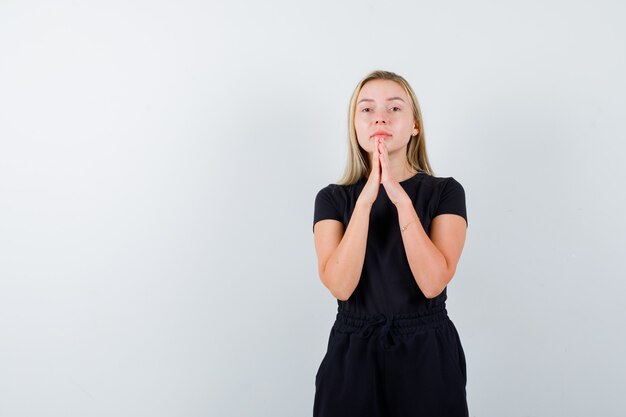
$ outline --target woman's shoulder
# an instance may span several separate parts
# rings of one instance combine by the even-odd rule
[[[433,200],[440,204],[445,200],[453,199],[456,201],[464,200],[465,196],[464,186],[452,176],[436,176],[428,174],[418,174],[419,180],[411,181],[406,188],[407,192],[415,198],[423,200]]]
[[[356,189],[363,185],[365,183],[365,179],[361,179],[355,182],[347,184],[345,183],[331,183],[322,188],[319,192],[332,193],[346,193]]]
[[[463,187],[461,183],[454,177],[453,176],[450,176],[446,177],[439,177],[440,185],[441,183],[442,188],[449,189],[459,190],[463,191]]]
[[[419,175],[421,179],[428,183],[435,185],[442,186],[448,186],[450,185],[454,187],[462,186],[460,182],[456,178],[452,176],[436,176],[425,173],[421,173],[417,175]]]

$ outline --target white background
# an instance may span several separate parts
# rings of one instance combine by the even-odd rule
[[[455,277],[449,288],[449,312],[461,335],[468,363],[468,400],[471,416],[624,416],[626,302],[624,157],[626,100],[626,7],[622,1],[460,1],[228,2],[174,1],[1,1],[0,6],[0,416],[309,416],[312,411],[315,372],[323,356],[337,303],[319,281],[312,234],[313,204],[317,191],[340,177],[345,163],[347,103],[356,82],[372,69],[389,69],[406,77],[415,89],[423,110],[428,151],[437,176],[453,176],[465,187],[469,224],[467,242]]]

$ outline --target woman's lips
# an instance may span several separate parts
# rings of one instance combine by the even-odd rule
[[[387,137],[391,136],[391,134],[387,132],[381,131],[377,131],[371,136],[372,138],[377,137]]]

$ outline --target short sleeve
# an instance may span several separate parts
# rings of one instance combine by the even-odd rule
[[[433,218],[440,214],[456,214],[462,216],[466,222],[466,228],[468,225],[466,207],[465,194],[463,186],[457,181],[453,177],[449,177],[443,187],[438,205],[434,213]]]
[[[333,219],[341,222],[343,221],[337,202],[337,197],[334,195],[335,187],[332,183],[319,191],[315,199],[314,214],[313,227],[318,221],[326,219]]]

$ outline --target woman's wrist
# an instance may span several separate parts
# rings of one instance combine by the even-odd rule
[[[371,202],[367,201],[360,197],[356,200],[355,207],[359,207],[368,210],[370,210],[373,205],[373,202]]]

